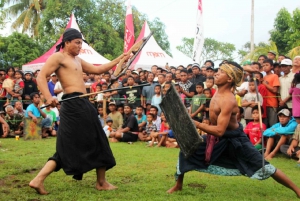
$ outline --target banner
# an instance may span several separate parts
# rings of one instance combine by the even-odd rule
[[[134,28],[133,21],[132,10],[131,6],[130,1],[128,1],[126,14],[125,23],[124,43],[124,53],[125,53],[131,48],[134,43]]]
[[[203,27],[203,18],[202,14],[203,10],[202,4],[202,0],[198,0],[197,15],[197,21],[196,34],[194,39],[193,52],[192,58],[194,62],[200,63],[200,57],[201,55],[204,42]]]

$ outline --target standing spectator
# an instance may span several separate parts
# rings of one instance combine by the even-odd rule
[[[142,94],[140,88],[138,87],[134,88],[132,88],[124,89],[119,91],[119,94],[124,96],[125,94],[127,102],[127,103],[132,106],[133,111],[135,112],[136,107],[140,105],[141,105]],[[127,79],[127,85],[131,87],[135,85],[135,81],[133,77],[131,76],[130,75]]]
[[[3,89],[3,83],[5,79],[6,71],[4,69],[0,69],[0,111],[3,111],[3,105],[5,104],[6,100],[6,91],[4,87]]]
[[[263,80],[263,74],[259,72],[257,72],[256,74],[255,72],[255,77],[258,81],[258,91],[261,95],[263,99],[263,103],[262,107],[263,109],[262,116],[262,120],[266,125],[268,124],[267,121],[268,123],[267,116],[267,110],[266,106],[267,100],[267,90],[266,86],[262,84]]]
[[[161,110],[160,106],[158,105],[160,104],[162,100],[161,89],[161,85],[156,85],[154,91],[155,91],[155,95],[152,98],[151,105],[156,106],[158,109],[158,116],[160,116]]]
[[[267,58],[273,61],[274,63],[276,60],[276,55],[277,55],[275,51],[269,51],[267,55]]]
[[[48,83],[48,87],[50,92],[52,96],[56,96],[56,94],[54,92],[54,88],[57,81],[57,77],[55,73],[52,73],[50,76],[51,78],[49,82]]]
[[[145,73],[144,71],[140,71],[139,74],[139,79],[141,84],[145,84],[147,82],[146,78]]]
[[[109,72],[105,72],[103,75],[103,81],[105,81],[109,87],[111,84],[111,74]]]
[[[266,72],[266,76],[264,78],[263,84],[266,86],[267,90],[267,100],[266,104],[267,110],[267,114],[268,122],[267,127],[271,127],[272,126],[278,122],[277,116],[276,114],[278,106],[277,95],[278,89],[280,85],[279,79],[277,75],[272,73],[273,65],[273,61],[269,59],[266,59],[263,64],[264,70]]]
[[[195,94],[195,86],[192,82],[188,80],[187,75],[187,70],[181,70],[180,77],[181,75],[181,81],[179,83],[180,88],[180,92],[182,93],[186,96],[185,105],[188,109],[190,106],[190,101],[189,99],[193,97]]]
[[[149,86],[147,86],[143,87],[142,94],[142,105],[145,109],[146,108],[146,104],[149,103],[151,104],[151,101],[154,94],[154,88],[157,84],[158,83],[154,83],[154,75],[153,73],[149,73],[147,78],[147,82],[151,85]]]
[[[249,82],[249,92],[243,97],[242,106],[243,108],[244,106],[244,119],[246,120],[246,124],[253,120],[252,117],[252,110],[256,105],[257,107],[257,102],[260,101],[258,102],[262,105],[263,104],[263,100],[261,94],[258,93],[259,99],[259,100],[257,100],[257,96],[255,90],[255,84],[256,80],[251,79]]]
[[[167,72],[166,75],[166,79],[165,77],[166,83],[168,82],[172,82],[170,83],[174,82],[173,78],[173,74],[171,72]]]
[[[202,118],[208,118],[209,120],[209,112],[210,102],[212,97],[211,90],[207,88],[203,90],[203,92],[206,98],[205,100],[204,107],[204,117]]]
[[[205,84],[206,88],[210,89],[211,91],[212,97],[213,97],[216,91],[216,89],[212,87],[214,87],[214,77],[210,76],[206,78],[206,80]]]
[[[204,86],[203,82],[198,82],[196,85],[196,90],[197,94],[193,96],[191,103],[191,108],[190,106],[189,112],[190,116],[195,120],[199,122],[202,122],[203,115],[202,115],[204,108],[205,100],[206,98],[204,94],[203,95]]]
[[[300,123],[300,73],[296,73],[292,82],[292,86],[290,90],[289,89],[289,93],[292,97],[292,105],[293,107],[292,112],[293,116],[296,120],[299,125]]]
[[[22,97],[24,89],[24,83],[23,78],[22,80],[23,75],[22,71],[16,71],[15,74],[15,80],[13,92],[15,93],[15,97],[14,95],[13,100],[22,100]],[[14,105],[15,101],[12,101],[11,105]]]
[[[275,74],[280,78],[282,74],[282,73],[281,69],[280,64],[275,62],[274,64],[273,62],[273,73]]]
[[[204,76],[203,76],[201,72],[200,65],[197,63],[196,63],[192,64],[192,66],[193,77],[190,81],[194,84],[196,84],[200,82],[204,82],[206,80]]]
[[[31,103],[30,94],[36,92],[38,92],[37,85],[32,79],[33,76],[31,72],[25,72],[24,88],[23,97],[23,101],[24,99],[23,106],[25,110],[30,103]]]
[[[277,62],[280,63],[282,62],[282,60],[286,59],[286,56],[281,54],[281,55],[278,56],[278,58]]]
[[[14,87],[14,83],[15,69],[13,67],[9,67],[6,72],[8,77],[4,80],[2,87],[6,90],[7,94],[6,95],[7,99],[8,99],[6,103],[9,104],[9,99],[10,101],[13,97],[17,97],[20,95],[13,92]]]
[[[165,77],[166,79],[166,75],[164,74],[158,74],[158,84],[162,87],[164,87],[164,85],[166,81]]]
[[[207,67],[206,70],[206,77],[214,77],[215,72],[213,67]]]
[[[152,72],[154,76],[153,80],[156,82],[158,81],[157,72],[158,66],[157,65],[153,65],[151,68],[151,72]]]
[[[206,60],[204,64],[206,67],[210,67],[214,68],[214,62],[211,60]]]
[[[289,91],[291,87],[292,82],[294,78],[294,74],[291,70],[292,65],[292,61],[289,59],[284,59],[283,61],[282,59],[280,66],[284,74],[283,76],[279,77],[280,84],[279,91],[279,98],[278,96],[279,106],[282,107],[288,107],[292,112],[292,105],[291,98],[289,95]]]
[[[58,100],[59,101],[63,100],[62,99],[63,93],[63,89],[60,82],[61,81],[57,81],[54,87],[54,93],[55,93]]]
[[[268,57],[264,55],[260,55],[258,58],[258,61],[256,62],[260,63],[261,66],[263,66],[264,59],[265,61],[267,58]],[[263,70],[259,72],[261,72],[264,70],[262,69],[260,70]]]
[[[300,71],[300,56],[296,56],[295,58],[294,56],[293,65],[292,72],[295,73],[299,73]]]
[[[175,82],[180,82],[181,78],[180,74],[181,70],[177,69],[176,68],[175,75]]]

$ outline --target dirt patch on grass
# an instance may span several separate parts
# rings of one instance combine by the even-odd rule
[[[122,184],[130,183],[131,182],[131,178],[129,177],[124,177],[121,181]]]
[[[28,173],[32,174],[37,172],[37,169],[36,168],[32,168],[30,169],[26,169],[22,172],[27,173]]]
[[[6,161],[0,160],[0,164],[4,164],[5,162]]]
[[[195,183],[191,183],[187,185],[190,187],[195,188],[200,188],[204,190],[205,190],[207,186],[208,185]]]

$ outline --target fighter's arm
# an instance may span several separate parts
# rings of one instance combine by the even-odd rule
[[[129,55],[125,53],[125,54],[120,55],[120,56],[108,63],[104,64],[103,64],[99,67],[93,65],[81,59],[81,63],[83,71],[83,72],[95,74],[101,74],[105,72],[107,72],[119,63],[121,59],[125,58],[125,62],[126,61],[129,59]]]
[[[210,125],[201,123],[194,121],[196,127],[208,133],[217,137],[222,137],[226,130],[226,129],[228,126],[231,119],[232,112],[234,108],[235,103],[232,102],[230,105],[230,103],[225,106],[223,106],[219,115],[217,119],[217,125]]]
[[[50,56],[41,70],[36,80],[37,80],[37,84],[39,87],[39,89],[42,93],[47,101],[51,99],[52,97],[48,87],[47,80],[46,78],[49,76],[59,68],[64,57],[62,53],[55,53]]]

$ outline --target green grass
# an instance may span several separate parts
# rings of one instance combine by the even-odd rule
[[[1,139],[0,156],[0,200],[39,200],[43,201],[50,200],[92,200],[132,200],[136,201],[143,200],[168,200],[173,201],[178,200],[182,201],[191,200],[256,200],[276,200],[285,201],[296,200],[296,195],[290,190],[278,184],[272,179],[261,181],[253,180],[243,176],[231,177],[219,176],[196,172],[190,172],[185,175],[184,186],[183,191],[169,195],[166,192],[175,182],[173,177],[179,149],[155,148],[149,148],[142,142],[138,142],[130,145],[126,143],[118,143],[110,144],[117,162],[115,167],[107,172],[107,180],[119,188],[114,191],[98,191],[94,189],[96,177],[95,176],[95,170],[85,174],[82,181],[74,181],[71,176],[66,176],[62,170],[52,174],[46,179],[45,184],[46,190],[51,193],[45,196],[37,195],[35,191],[28,186],[29,181],[33,178],[45,163],[48,158],[54,153],[56,139],[52,138],[39,141],[17,141],[13,139]],[[296,161],[280,156],[272,160],[272,164],[284,171],[296,184],[300,185],[300,178],[299,176],[300,168],[296,167]]]

